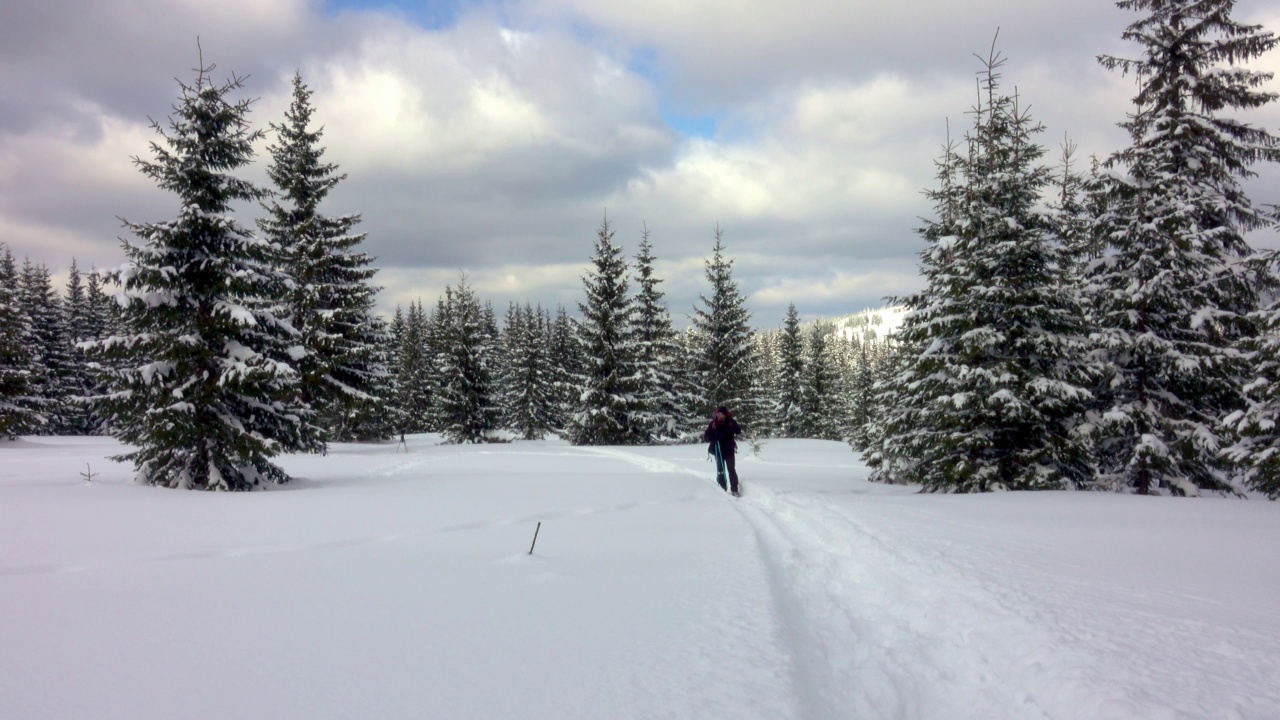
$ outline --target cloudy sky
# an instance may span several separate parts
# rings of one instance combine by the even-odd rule
[[[149,118],[164,119],[197,62],[197,35],[216,76],[248,75],[243,96],[258,98],[250,120],[260,127],[281,120],[295,70],[311,88],[328,158],[350,175],[328,203],[329,214],[363,212],[368,250],[378,257],[384,309],[420,298],[429,304],[462,272],[501,309],[508,300],[575,304],[597,227],[606,213],[629,255],[647,225],[673,313],[681,325],[705,286],[703,268],[718,224],[758,327],[777,326],[791,301],[807,316],[838,314],[878,306],[883,296],[916,290],[917,218],[930,210],[922,196],[949,125],[956,136],[967,126],[978,62],[998,29],[1006,82],[1047,128],[1040,141],[1054,153],[1066,134],[1087,154],[1106,155],[1125,141],[1115,124],[1128,112],[1133,82],[1101,69],[1096,54],[1133,55],[1119,34],[1135,17],[1105,0],[561,0],[218,0],[44,0],[0,5],[0,243],[61,273],[75,256],[82,267],[120,265],[120,218],[147,222],[172,218],[176,200],[139,175],[130,158],[149,155]],[[1270,0],[1239,0],[1235,17],[1280,30],[1280,5]],[[1250,186],[1256,203],[1280,203],[1280,169],[1267,166]],[[1280,108],[1274,104],[1243,119],[1280,133]],[[265,146],[248,176],[265,181]],[[1280,71],[1280,51],[1255,66]],[[1252,238],[1260,246],[1280,245],[1271,231]]]

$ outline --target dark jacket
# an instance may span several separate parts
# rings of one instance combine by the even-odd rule
[[[719,443],[721,457],[733,455],[736,448],[735,436],[741,433],[741,428],[733,418],[729,418],[717,425],[712,420],[704,434],[704,439],[710,443],[708,452],[714,454],[714,444]]]

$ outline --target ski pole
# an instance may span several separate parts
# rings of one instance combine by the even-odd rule
[[[723,489],[727,490],[727,477],[725,477],[725,468],[723,459],[718,441],[713,441],[715,449],[715,454],[717,466],[717,482]]]

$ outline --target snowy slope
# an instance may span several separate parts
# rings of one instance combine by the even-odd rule
[[[892,306],[880,308],[870,309],[832,319],[838,331],[843,337],[853,340],[869,341],[886,339],[899,329],[907,312],[907,308],[900,306]]]
[[[877,718],[953,720],[967,718],[1280,718],[1280,614],[1276,613],[1280,504],[1055,493],[944,497],[870,484],[847,446],[816,441],[773,441],[739,463],[746,493],[736,502],[715,487],[703,448],[572,448],[557,442],[442,447],[426,436],[411,438],[408,455],[387,446],[340,446],[327,457],[285,457],[285,468],[304,479],[287,489],[253,494],[208,494],[151,489],[126,483],[127,469],[102,460],[117,449],[107,440],[41,438],[0,446],[0,718],[270,718]],[[101,475],[88,485],[78,476],[87,461]],[[535,554],[526,554],[538,521],[543,523]]]

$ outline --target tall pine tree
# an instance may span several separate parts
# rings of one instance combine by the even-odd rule
[[[613,232],[606,218],[598,229],[591,269],[583,279],[585,302],[579,303],[582,319],[578,329],[578,342],[582,357],[582,366],[578,381],[581,394],[571,430],[572,440],[576,445],[623,445],[640,443],[643,439],[639,424],[640,369],[638,365],[633,301],[628,292],[628,267],[621,248],[613,244]]]
[[[549,360],[549,345],[545,336],[547,325],[544,321],[544,314],[540,305],[536,310],[527,302],[523,307],[512,304],[509,311],[504,337],[506,363],[505,368],[503,415],[507,426],[526,440],[542,439],[554,424],[554,388]]]
[[[278,141],[268,148],[273,160],[267,171],[278,192],[265,207],[269,216],[258,223],[265,239],[280,249],[279,263],[288,279],[286,301],[281,309],[299,336],[289,358],[300,373],[299,393],[303,403],[312,407],[330,439],[351,439],[357,416],[366,418],[379,414],[385,402],[372,391],[387,372],[379,353],[384,325],[373,316],[377,289],[369,284],[376,272],[370,256],[356,249],[366,236],[351,231],[361,218],[357,215],[330,217],[320,212],[320,205],[346,176],[336,174],[337,165],[322,162],[321,129],[312,129],[311,92],[295,73],[292,101],[282,124],[272,124]]]
[[[41,434],[79,434],[84,411],[80,401],[76,365],[65,325],[64,304],[53,286],[48,268],[26,260],[20,272],[18,282],[24,313],[30,322],[33,388],[48,421],[38,429]]]
[[[0,259],[0,435],[12,440],[19,435],[36,432],[47,424],[47,417],[42,410],[45,404],[37,393],[34,381],[34,362],[31,350],[33,343],[31,323],[20,297],[18,282],[19,276],[14,257],[7,246],[3,246],[4,254]]]
[[[801,436],[818,439],[841,440],[844,426],[843,396],[844,389],[833,346],[835,328],[830,322],[818,321],[810,327],[807,340],[801,392],[802,407],[801,416]]]
[[[121,288],[126,334],[93,344],[92,351],[115,362],[103,366],[110,377],[110,392],[96,399],[116,438],[134,449],[117,457],[135,463],[137,480],[160,486],[215,490],[242,490],[290,479],[270,458],[281,452],[315,447],[316,433],[304,409],[294,403],[298,373],[280,359],[296,336],[287,320],[276,315],[283,280],[274,269],[279,249],[251,234],[230,215],[235,204],[260,200],[265,193],[232,173],[248,164],[261,133],[248,129],[249,100],[230,103],[227,96],[242,85],[234,76],[222,85],[212,83],[203,64],[193,85],[180,83],[181,93],[166,133],[157,122],[152,125],[163,141],[151,143],[154,161],[135,160],[142,173],[179,197],[180,209],[176,220],[127,225],[143,244],[123,243],[128,262],[108,277]]]
[[[646,226],[635,260],[635,276],[639,289],[635,301],[635,337],[639,383],[637,390],[638,403],[637,422],[643,443],[674,440],[679,437],[680,411],[677,405],[674,361],[676,357],[675,333],[669,311],[663,300],[665,294],[657,288],[662,282],[654,273],[653,264],[655,260],[649,240],[649,232]]]
[[[564,306],[559,305],[548,335],[551,378],[553,397],[553,429],[560,432],[567,432],[571,426],[581,393],[576,382],[582,373],[582,358],[578,349],[578,333],[576,325]]]
[[[717,224],[712,259],[705,261],[706,277],[712,287],[710,297],[700,296],[702,307],[696,308],[690,323],[696,334],[697,348],[696,361],[700,400],[698,416],[708,419],[713,409],[720,405],[728,406],[744,427],[749,427],[756,415],[755,376],[755,356],[752,330],[749,325],[751,317],[745,305],[745,299],[732,275],[733,260],[724,257],[723,232]]]
[[[1252,205],[1241,184],[1254,162],[1280,160],[1276,137],[1221,114],[1223,110],[1256,108],[1275,99],[1275,94],[1257,89],[1270,76],[1239,66],[1276,46],[1274,34],[1231,20],[1233,0],[1122,0],[1117,7],[1143,14],[1122,35],[1140,46],[1139,58],[1099,57],[1104,67],[1135,75],[1140,82],[1134,112],[1122,126],[1129,132],[1131,145],[1112,156],[1107,215],[1103,218],[1111,249],[1089,272],[1090,294],[1100,326],[1099,347],[1113,373],[1101,394],[1101,479],[1107,486],[1140,494],[1166,492],[1193,496],[1202,490],[1235,493],[1220,420],[1241,408],[1242,351],[1255,334],[1247,317],[1257,307],[1259,284],[1244,233],[1267,223],[1268,217]]]
[[[776,431],[779,437],[790,438],[801,437],[804,430],[804,372],[805,368],[804,341],[797,307],[791,302],[778,341],[778,367],[776,407],[774,411]]]
[[[444,303],[444,321],[440,327],[440,349],[436,369],[440,382],[436,399],[440,430],[448,443],[478,443],[489,442],[498,426],[499,413],[496,368],[494,364],[495,350],[487,311],[463,276],[456,288],[447,288]]]
[[[907,302],[912,311],[899,335],[916,353],[894,382],[889,400],[906,403],[892,411],[881,441],[880,463],[932,491],[960,492],[1086,487],[1093,477],[1082,421],[1090,395],[1083,386],[1089,381],[1083,320],[1074,291],[1063,282],[1062,254],[1037,206],[1051,176],[1038,162],[1045,151],[1032,140],[1040,130],[1018,106],[1016,98],[998,93],[1000,58],[993,52],[984,65],[983,100],[975,110],[967,157],[948,156],[942,189],[931,194],[943,215],[921,233],[933,244],[923,255],[927,289]]]
[[[423,304],[419,301],[410,304],[408,315],[402,319],[403,326],[399,332],[400,341],[394,358],[395,398],[398,429],[404,432],[421,433],[437,429],[435,404],[438,392],[438,376],[435,370],[441,362],[428,338],[435,322],[443,322],[448,319],[442,303],[434,318],[427,317]]]

